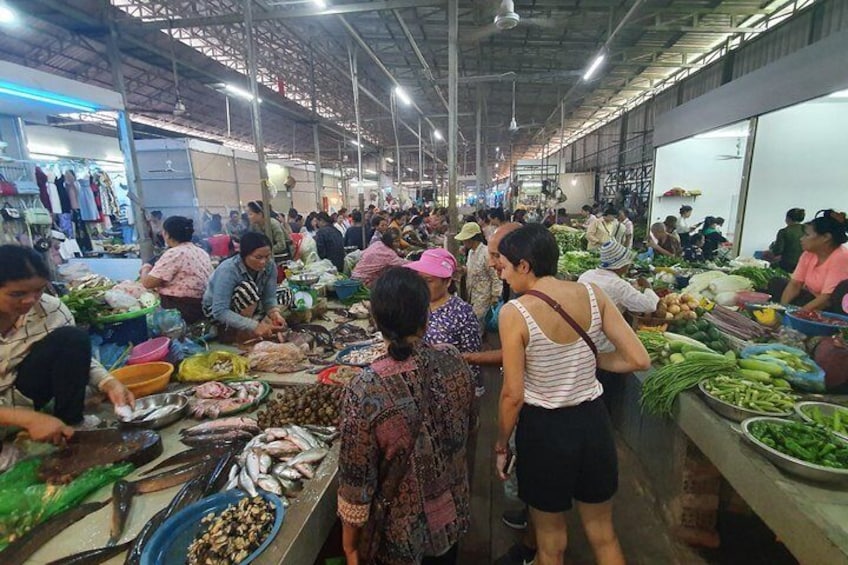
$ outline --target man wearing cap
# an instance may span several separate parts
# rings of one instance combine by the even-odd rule
[[[480,324],[481,332],[485,332],[484,319],[489,308],[497,303],[502,292],[503,284],[494,270],[489,265],[485,238],[479,224],[475,222],[467,222],[455,237],[467,250],[466,269],[466,277],[468,292],[468,299]]]
[[[586,271],[579,277],[578,282],[583,283],[594,283],[603,290],[621,311],[641,312],[655,312],[660,298],[643,278],[637,282],[638,289],[626,281],[622,277],[628,270],[633,261],[633,252],[615,240],[610,240],[600,247],[600,268]]]

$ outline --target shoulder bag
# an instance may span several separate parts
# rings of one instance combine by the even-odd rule
[[[32,207],[24,207],[23,215],[27,224],[32,225],[51,225],[53,222],[52,216],[49,210],[47,210],[39,200]]]
[[[548,295],[536,290],[531,290],[524,293],[524,295],[529,295],[540,299],[550,306],[554,310],[569,324],[591,349],[595,357],[598,358],[598,349],[590,337],[582,327],[554,300]]]

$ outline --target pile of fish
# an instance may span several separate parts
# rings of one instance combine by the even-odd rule
[[[247,417],[230,417],[202,423],[180,431],[181,442],[192,447],[200,447],[229,446],[249,441],[261,431],[255,419]]]
[[[151,406],[134,410],[127,405],[123,405],[115,407],[115,413],[122,422],[131,423],[151,422],[179,411],[183,408],[177,404],[164,404],[166,405]]]
[[[287,342],[300,346],[304,351],[307,357],[312,358],[316,357],[321,358],[329,356],[335,351],[333,344],[333,338],[330,331],[323,326],[315,324],[300,324],[292,327],[286,338]]]
[[[233,411],[258,402],[265,390],[265,384],[260,381],[243,381],[226,384],[215,381],[211,381],[194,387],[191,391],[192,396],[189,400],[189,412],[195,419],[215,418]]]
[[[374,361],[387,353],[387,347],[385,343],[381,342],[359,348],[354,349],[336,358],[338,363],[363,366],[371,364]]]
[[[251,496],[256,496],[259,489],[290,498],[296,497],[302,490],[302,480],[314,478],[316,466],[327,456],[329,443],[338,436],[337,428],[314,426],[300,426],[292,424],[281,427],[269,428],[249,441],[230,469],[226,490],[240,488]]]
[[[343,349],[353,344],[369,340],[370,336],[366,330],[354,324],[344,323],[333,329],[331,333],[334,345],[336,349]]]
[[[247,356],[251,369],[257,371],[283,374],[297,372],[306,368],[304,362],[306,356],[302,348],[292,343],[276,343],[269,341],[264,341],[257,344]]]
[[[189,546],[186,561],[187,565],[227,565],[241,563],[260,546],[271,531],[276,515],[274,507],[266,500],[260,497],[242,498],[237,504],[229,505],[219,516],[211,513],[203,518],[201,524],[203,528]]]

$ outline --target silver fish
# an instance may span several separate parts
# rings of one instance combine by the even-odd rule
[[[277,458],[288,455],[293,455],[303,451],[303,448],[293,442],[286,440],[279,440],[267,444],[261,449],[272,456]]]
[[[304,463],[315,463],[321,461],[326,457],[328,450],[324,448],[315,448],[300,453],[288,461],[289,466],[294,467],[299,464]]]
[[[267,474],[273,463],[273,458],[267,453],[262,450],[259,454],[259,465],[260,473]]]
[[[280,440],[285,439],[290,435],[290,430],[286,427],[276,427],[274,428],[267,428],[264,433],[269,440]]]
[[[254,483],[248,474],[246,468],[242,468],[239,474],[239,485],[249,496],[253,497],[257,496],[256,488]]]
[[[312,479],[314,476],[314,468],[307,463],[298,463],[294,465],[294,466],[297,471],[302,474],[304,478],[308,479]]]
[[[161,407],[155,410],[146,416],[142,421],[152,421],[166,416],[182,409],[178,406],[173,404],[169,404]]]
[[[202,434],[223,429],[241,429],[253,431],[253,433],[259,434],[260,430],[256,420],[248,417],[229,417],[198,424],[189,428],[181,430],[180,434],[184,436]]]
[[[275,477],[287,479],[292,481],[297,480],[301,478],[301,474],[295,469],[291,467],[285,463],[279,463],[272,468],[271,472]]]
[[[256,482],[256,486],[263,490],[270,492],[279,496],[283,495],[283,490],[282,486],[278,480],[272,476],[265,474],[259,476]]]
[[[248,451],[246,456],[245,465],[248,474],[252,481],[256,481],[261,473],[260,470],[260,456],[254,449]]]
[[[324,447],[322,443],[315,436],[305,429],[293,423],[291,426],[293,433],[301,437],[309,444],[310,448]]]

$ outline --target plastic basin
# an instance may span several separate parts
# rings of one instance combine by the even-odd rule
[[[787,312],[784,319],[784,325],[792,328],[808,336],[824,336],[835,335],[844,327],[812,321],[796,317],[793,313]],[[821,315],[826,318],[832,318],[841,320],[848,323],[848,316],[844,316],[826,312],[821,312]]]
[[[142,343],[134,347],[127,361],[127,365],[134,365],[162,361],[167,358],[169,352],[170,340],[168,337],[158,337]]]
[[[345,280],[334,281],[334,289],[336,294],[340,300],[344,300],[354,295],[359,290],[361,283],[360,281],[352,279]]]
[[[155,362],[136,365],[130,365],[114,370],[111,374],[131,391],[135,397],[141,397],[160,392],[166,388],[174,369],[173,364],[162,362]]]

